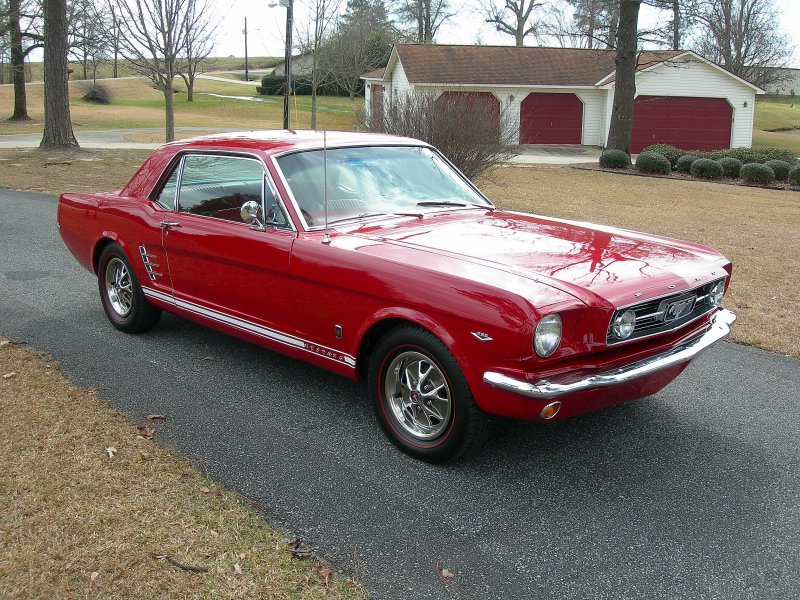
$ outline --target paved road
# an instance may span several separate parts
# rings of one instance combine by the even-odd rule
[[[299,536],[346,572],[360,576],[375,598],[402,600],[432,598],[796,598],[800,596],[800,406],[800,362],[727,342],[706,354],[676,382],[651,399],[550,426],[500,421],[484,455],[473,462],[444,467],[425,466],[395,451],[381,435],[364,399],[363,386],[167,315],[152,333],[129,337],[113,330],[102,313],[93,278],[77,266],[55,233],[53,198],[0,190],[0,332],[55,355],[66,374],[80,385],[100,386],[116,406],[138,419],[145,413],[167,413],[170,419],[158,428],[156,440],[201,463],[218,480],[252,498],[268,520],[291,536]],[[456,574],[447,584],[434,575],[437,562]]]

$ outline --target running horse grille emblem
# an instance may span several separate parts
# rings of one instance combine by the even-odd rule
[[[679,299],[680,300],[667,301],[663,303],[665,305],[659,310],[663,311],[662,316],[664,322],[670,322],[680,318],[688,314],[693,310],[696,298],[696,296],[691,296],[691,297]]]

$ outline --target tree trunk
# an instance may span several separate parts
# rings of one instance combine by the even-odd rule
[[[165,99],[165,126],[166,142],[174,141],[175,132],[174,117],[174,96],[172,80],[169,79],[164,87],[163,91]]]
[[[680,50],[680,28],[681,24],[680,17],[680,4],[679,0],[673,0],[673,50]]]
[[[39,147],[44,149],[59,148],[77,148],[78,144],[74,136],[71,122],[68,89],[68,66],[67,59],[68,47],[67,34],[68,30],[65,0],[44,0],[44,33],[47,40],[44,50],[44,106],[45,118],[44,133]]]
[[[193,101],[193,91],[194,77],[188,74],[181,73],[180,75],[184,82],[187,88],[187,101],[189,102]]]
[[[317,130],[317,84],[314,82],[312,82],[311,107],[311,119],[310,126],[311,130]]]
[[[9,121],[25,121],[30,120],[27,110],[27,104],[25,80],[25,70],[22,32],[20,26],[20,0],[9,0],[9,25],[11,42],[10,53],[10,65],[14,91],[14,111]]]
[[[423,4],[424,0],[417,0],[417,10],[418,32],[418,43],[424,43],[424,35]]]
[[[620,0],[620,17],[617,38],[617,47],[615,59],[616,71],[616,80],[607,148],[622,150],[629,153],[633,122],[633,111],[635,92],[635,80],[638,57],[637,48],[637,41],[638,19],[641,0]]]

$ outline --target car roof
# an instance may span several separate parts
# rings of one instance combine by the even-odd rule
[[[196,137],[170,143],[165,146],[174,151],[186,150],[193,148],[219,148],[257,150],[271,153],[294,149],[321,148],[326,143],[328,147],[337,147],[353,145],[424,145],[424,143],[414,139],[390,135],[360,132],[301,130],[261,130],[224,133]]]

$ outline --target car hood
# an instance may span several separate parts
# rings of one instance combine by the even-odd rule
[[[477,211],[473,209],[442,213],[426,214],[423,218],[365,224],[349,233],[382,242],[442,254],[533,278],[567,292],[589,304],[610,304],[619,306],[699,286],[725,275],[723,267],[727,262],[720,254],[704,246],[614,228],[504,211]]]

